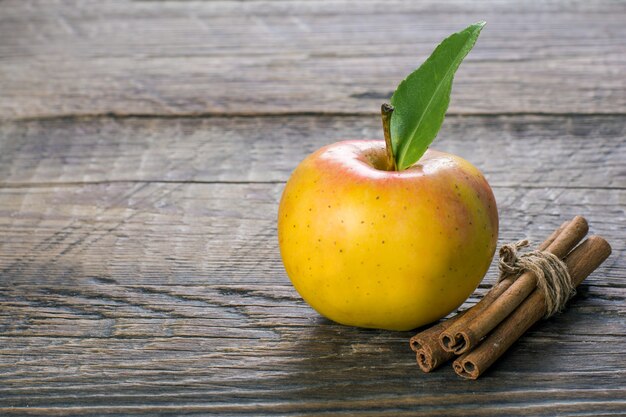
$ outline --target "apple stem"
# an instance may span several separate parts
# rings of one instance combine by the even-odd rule
[[[392,147],[391,138],[390,126],[391,122],[391,117],[394,110],[393,106],[387,103],[383,103],[381,107],[381,115],[386,146],[387,166],[388,171],[396,171],[397,169]]]

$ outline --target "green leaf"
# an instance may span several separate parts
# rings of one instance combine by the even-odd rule
[[[411,166],[419,160],[435,138],[442,125],[449,102],[451,89],[454,75],[461,62],[473,47],[485,22],[480,22],[470,26],[464,30],[450,36],[441,42],[430,56],[422,65],[399,84],[391,99],[391,103],[395,109],[391,118],[391,141],[398,171],[403,170]]]

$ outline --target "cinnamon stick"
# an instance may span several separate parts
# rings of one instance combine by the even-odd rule
[[[468,312],[468,309],[447,320],[445,320],[417,334],[410,339],[410,344],[411,348],[416,354],[416,361],[422,371],[427,373],[435,369],[444,363],[448,362],[455,355],[450,352],[446,352],[441,346],[439,342],[439,336],[441,332],[456,322]]]
[[[474,350],[458,358],[453,364],[454,371],[463,378],[476,379],[483,373],[517,340],[535,323],[545,315],[546,309],[544,295],[538,288],[504,321],[498,325],[492,333]],[[611,248],[607,241],[597,236],[591,236],[568,255],[564,260],[573,283],[577,286],[611,254]]]
[[[536,276],[530,272],[526,272],[516,279],[504,280],[500,283],[507,282],[503,286],[508,287],[469,321],[459,321],[441,333],[440,342],[444,350],[457,354],[461,354],[470,350],[476,345],[501,322],[511,314],[536,288],[537,282]],[[545,250],[560,258],[562,258],[578,244],[588,232],[588,222],[581,216],[577,216],[571,221],[564,228],[548,246]]]
[[[410,343],[411,348],[416,354],[416,361],[420,368],[424,372],[429,372],[452,359],[456,353],[444,350],[439,340],[442,333],[456,323],[465,323],[461,325],[464,327],[506,290],[514,281],[513,276],[494,285],[489,291],[477,304],[453,317],[427,329],[417,334],[411,338]],[[543,250],[550,246],[558,236],[569,223],[567,220],[549,236],[537,249]]]

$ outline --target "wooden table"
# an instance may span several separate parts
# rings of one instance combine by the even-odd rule
[[[626,235],[626,3],[610,1],[490,2],[330,1],[63,1],[3,0],[0,9],[0,415],[309,415],[619,415],[626,413]],[[276,244],[276,205],[289,174],[307,153],[342,138],[382,138],[378,110],[399,81],[422,61],[442,37],[482,18],[489,23],[457,75],[449,114],[434,147],[463,156],[482,169],[496,193],[501,222],[500,244],[526,237],[540,241],[561,222],[578,214],[588,217],[592,233],[603,235],[613,245],[613,255],[584,284],[566,312],[533,328],[480,381],[460,380],[448,366],[428,375],[419,372],[407,341],[413,333],[367,330],[338,326],[320,317],[301,300],[285,275]],[[493,267],[468,304],[475,303],[497,276]]]

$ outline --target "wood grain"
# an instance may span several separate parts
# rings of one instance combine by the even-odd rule
[[[0,393],[0,415],[90,416],[169,415],[485,415],[622,415],[626,408],[625,289],[626,160],[625,4],[620,2],[408,1],[149,1],[5,0],[0,2]],[[278,199],[290,173],[304,156],[321,146],[344,138],[382,138],[378,110],[401,78],[414,68],[445,35],[481,18],[489,22],[479,42],[457,74],[450,114],[434,147],[463,156],[482,170],[494,188],[501,219],[499,244],[526,237],[539,242],[566,219],[585,214],[594,233],[604,236],[613,246],[613,256],[584,282],[566,312],[532,328],[484,377],[471,384],[457,378],[448,366],[426,376],[419,371],[407,342],[413,332],[390,332],[343,327],[325,320],[306,305],[291,286],[280,261],[275,222]],[[464,307],[477,302],[497,276],[494,267]]]
[[[626,37],[626,3],[605,0],[592,3],[563,1],[537,2],[494,1],[474,2],[463,0],[444,2],[371,1],[355,4],[347,1],[160,2],[4,0],[0,17],[0,118],[30,118],[75,115],[171,115],[320,113],[375,114],[402,78],[415,68],[445,36],[478,20],[489,21],[477,45],[457,74],[451,106],[451,113],[624,113],[626,109],[626,46],[622,40]]]
[[[261,415],[323,413],[463,415],[469,410],[476,415],[522,415],[528,407],[538,414],[619,414],[626,403],[623,341],[626,334],[623,317],[625,264],[621,227],[624,223],[623,125],[621,116],[553,117],[530,116],[456,117],[449,120],[441,138],[442,149],[461,154],[481,167],[493,183],[502,221],[500,243],[527,236],[538,241],[565,219],[584,212],[594,232],[605,236],[614,245],[614,255],[587,282],[566,313],[533,329],[469,393],[448,367],[427,377],[418,372],[407,342],[411,334],[345,328],[326,321],[304,304],[286,278],[278,253],[275,228],[277,202],[289,172],[306,153],[341,136],[370,137],[378,132],[378,121],[368,117],[305,117],[294,118],[124,119],[107,118],[10,122],[0,126],[0,236],[0,413],[7,415],[80,415],[177,414]],[[519,175],[511,176],[505,163],[530,142],[532,158],[519,158]],[[494,269],[467,304],[474,303],[495,279]],[[547,365],[538,359],[547,355],[553,358]]]
[[[172,182],[284,182],[298,163],[310,153],[324,145],[345,139],[383,138],[378,116],[345,117],[325,116],[278,117],[232,117],[160,119],[144,118],[117,119],[107,118],[6,122],[0,125],[0,186],[57,185],[68,183],[153,181]],[[626,118],[621,116],[520,116],[468,116],[448,117],[433,147],[464,157],[482,170],[493,186],[608,188],[626,189],[626,148],[623,141],[626,136]]]
[[[68,284],[67,280],[104,279],[112,279],[121,284],[199,284],[224,279],[229,283],[253,284],[262,279],[266,284],[286,283],[277,248],[275,218],[282,184],[151,184],[147,185],[106,184],[102,185],[73,186],[0,190],[2,205],[0,221],[0,269],[5,285],[43,282]],[[564,218],[571,218],[577,213],[584,213],[589,220],[592,232],[606,237],[614,248],[615,259],[621,257],[624,247],[619,226],[624,220],[624,211],[620,204],[626,196],[626,190],[548,189],[501,188],[495,190],[501,218],[501,241],[509,242],[526,236],[542,238],[559,225]],[[620,284],[622,271],[609,268],[598,282]]]
[[[447,368],[428,379],[418,373],[407,345],[409,334],[355,329],[328,323],[305,305],[290,286],[279,261],[274,228],[275,207],[283,184],[182,184],[93,184],[56,187],[7,188],[0,190],[2,203],[0,262],[3,280],[0,295],[0,411],[6,413],[110,414],[175,412],[233,414],[330,412],[338,408],[347,413],[364,411],[462,414],[468,405],[484,415],[496,415],[506,409],[518,415],[520,401],[546,414],[575,410],[570,395],[574,395],[577,413],[619,413],[625,401],[622,341],[626,334],[622,314],[625,295],[622,283],[624,246],[616,224],[600,215],[626,197],[623,190],[607,190],[498,188],[496,194],[504,221],[502,239],[511,240],[544,226],[551,228],[573,213],[586,212],[595,230],[615,243],[615,257],[588,279],[587,285],[566,313],[542,325],[525,338],[494,368],[485,382],[471,388],[482,393],[469,397],[466,385],[455,379]],[[520,211],[519,201],[536,202]],[[554,359],[546,363],[538,358],[547,355]],[[168,409],[173,402],[182,408]]]

